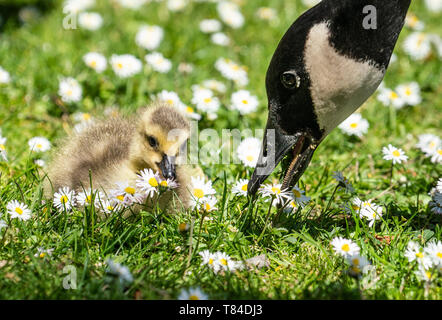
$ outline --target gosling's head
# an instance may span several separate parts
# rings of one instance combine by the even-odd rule
[[[157,104],[142,112],[139,119],[135,144],[135,153],[132,158],[137,169],[150,168],[161,173],[165,179],[176,179],[176,161],[181,152],[186,150],[187,142],[190,135],[190,127],[189,123],[186,119],[176,108],[163,104]]]

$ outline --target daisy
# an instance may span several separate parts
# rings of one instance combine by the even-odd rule
[[[146,62],[156,71],[162,73],[166,73],[170,71],[172,67],[172,62],[164,57],[161,53],[155,52],[152,53],[145,56],[145,58]]]
[[[261,186],[259,190],[259,193],[264,197],[270,198],[274,198],[274,203],[272,204],[277,205],[282,204],[286,202],[290,199],[291,195],[289,191],[286,189],[282,190],[282,184],[279,184],[276,183],[272,184],[266,184]]]
[[[110,214],[121,209],[121,205],[118,202],[118,200],[111,200],[104,198],[100,198],[100,207],[99,205],[100,210],[106,214]]]
[[[68,78],[64,78],[60,80],[58,93],[61,98],[62,101],[66,103],[79,102],[82,98],[82,88],[78,82],[78,81],[73,78],[69,77]]]
[[[365,209],[361,211],[361,214],[365,217],[366,217],[369,222],[369,227],[371,228],[375,222],[376,220],[380,220],[382,216],[382,214],[383,208],[380,206],[372,204],[370,207],[364,208]]]
[[[80,27],[92,31],[98,30],[102,26],[103,22],[103,19],[101,15],[97,13],[93,12],[83,12],[79,14],[78,20]]]
[[[433,281],[436,277],[436,273],[434,271],[430,270],[427,269],[422,266],[419,266],[418,270],[415,273],[419,280],[429,282]]]
[[[63,8],[63,12],[80,13],[78,12],[83,11],[88,9],[95,5],[95,0],[66,0],[64,3]]]
[[[10,82],[11,78],[10,79],[10,74],[0,66],[0,84],[6,84]]]
[[[121,284],[130,283],[133,281],[133,277],[130,271],[127,267],[115,262],[111,259],[106,259],[106,263],[108,266],[108,273],[112,274],[118,277],[119,280]]]
[[[241,27],[243,26],[245,21],[244,17],[240,11],[238,6],[235,3],[226,1],[221,1],[217,6],[217,10],[221,20],[226,24],[232,28],[236,29]]]
[[[129,184],[126,180],[125,182],[117,182],[116,184],[118,188],[110,191],[110,200],[118,201],[116,202],[124,207],[128,207],[136,203],[140,204],[144,202],[148,194],[143,194],[138,191],[135,187]]]
[[[53,248],[49,249],[45,249],[41,247],[39,247],[38,249],[37,247],[37,252],[34,256],[42,259],[46,257],[47,255],[51,256],[54,250]]]
[[[297,185],[293,187],[291,191],[291,194],[296,203],[302,207],[304,207],[307,205],[311,198],[304,195],[305,191],[301,190]]]
[[[247,189],[248,191],[248,186],[249,180],[247,179],[242,179],[235,183],[235,184],[232,189],[232,193],[237,196],[242,196],[246,197],[248,194]]]
[[[16,218],[20,220],[25,221],[29,220],[31,217],[32,212],[31,211],[27,206],[28,205],[19,202],[15,200],[11,200],[6,206],[8,214],[9,214],[11,219],[15,219]]]
[[[244,139],[240,144],[237,149],[237,153],[238,157],[245,166],[253,168],[256,166],[260,153],[262,142],[258,139],[253,137],[249,137]]]
[[[415,106],[421,103],[422,99],[420,93],[420,88],[417,82],[411,82],[411,83],[399,85],[400,86],[396,87],[396,91],[398,94],[406,104],[413,106]]]
[[[164,31],[160,26],[152,25],[142,25],[136,34],[136,38],[135,40],[137,45],[143,48],[150,50],[154,50],[158,48],[164,36]]]
[[[0,220],[0,231],[4,228],[8,227],[7,226],[7,223],[3,220]]]
[[[352,214],[352,210],[360,215],[360,218],[363,218],[362,211],[362,207],[363,201],[359,198],[357,197],[352,200],[350,205],[348,204],[344,205],[344,209],[347,214]]]
[[[228,46],[230,43],[230,39],[226,34],[221,32],[218,32],[211,35],[211,41],[215,44],[222,46]]]
[[[188,0],[168,0],[167,3],[167,7],[170,11],[175,12],[181,11],[187,6],[188,2]]]
[[[232,104],[231,107],[233,110],[237,110],[243,115],[251,113],[256,111],[259,104],[257,97],[251,94],[249,91],[245,90],[241,90],[232,94],[231,100]]]
[[[246,69],[244,66],[241,66],[234,62],[228,59],[223,58],[219,58],[215,64],[216,69],[226,78],[235,82],[238,86],[243,86],[247,85],[249,81]]]
[[[383,155],[383,159],[388,160],[392,160],[393,164],[399,163],[406,162],[408,158],[408,156],[406,156],[404,151],[395,147],[390,144],[386,147],[383,147],[382,151],[384,156]]]
[[[213,33],[218,32],[220,31],[222,26],[220,22],[218,20],[214,19],[205,19],[201,21],[199,25],[200,29],[203,33]]]
[[[205,250],[198,253],[202,257],[202,261],[201,265],[207,265],[212,268],[214,268],[214,265],[218,263],[216,258],[217,258],[215,254],[210,253],[209,250]]]
[[[358,254],[353,256],[348,256],[346,259],[349,264],[350,264],[349,273],[354,276],[359,276],[364,272],[364,268],[365,268],[370,265],[370,262],[364,257]]]
[[[159,187],[161,179],[158,172],[154,173],[152,169],[144,169],[144,170],[139,173],[141,174],[137,174],[138,179],[136,181],[136,186],[141,190],[146,193],[147,197],[152,197],[157,193],[159,192]],[[167,181],[166,179],[166,183],[167,185]]]
[[[429,206],[432,213],[442,215],[442,194],[438,192],[433,196],[432,201],[429,202]]]
[[[216,80],[210,79],[209,80],[205,80],[202,84],[202,86],[208,89],[219,92],[220,93],[225,93],[227,90],[226,85],[221,82]]]
[[[201,115],[196,112],[195,113],[195,109],[189,106],[182,103],[177,106],[180,111],[186,116],[191,119],[198,120],[202,119]]]
[[[193,87],[193,96],[191,102],[195,105],[197,109],[203,112],[210,113],[217,113],[217,110],[218,112],[220,106],[220,102],[218,98],[214,96],[213,92],[209,89],[201,88],[197,87]]]
[[[419,244],[413,241],[410,241],[407,246],[407,248],[404,254],[404,255],[408,260],[410,262],[416,261],[422,266],[426,269],[430,268],[432,266],[432,262],[430,256],[426,253],[423,250],[419,245]]]
[[[275,9],[267,7],[260,7],[262,8],[258,8],[257,13],[256,13],[259,19],[270,21],[274,20],[277,18],[277,14]]]
[[[149,1],[147,0],[117,0],[118,3],[123,7],[135,10],[139,9],[142,6]]]
[[[91,193],[91,190],[88,190],[84,192],[79,192],[76,197],[76,204],[81,207],[91,206],[93,202],[94,206],[95,207],[99,208],[99,204],[101,199],[105,199],[105,197],[103,193],[97,190],[93,190]]]
[[[413,60],[423,60],[427,58],[431,53],[431,45],[430,40],[427,34],[420,32],[414,32],[405,39],[403,44],[404,50]]]
[[[8,161],[6,149],[5,145],[7,140],[7,138],[1,136],[1,131],[0,134],[0,161]]]
[[[341,187],[345,188],[345,191],[349,193],[354,193],[355,191],[352,185],[349,181],[348,179],[343,176],[342,172],[336,171],[337,172],[333,172],[333,178],[338,182]]]
[[[54,194],[53,201],[54,205],[57,209],[62,211],[64,210],[69,211],[74,207],[76,203],[75,202],[76,198],[75,197],[75,192],[67,187],[63,187],[58,190],[59,191]]]
[[[320,2],[322,1],[320,0],[302,0],[302,2],[305,6],[312,7],[316,5]]]
[[[359,254],[360,250],[359,246],[357,244],[350,240],[340,237],[335,237],[331,242],[331,244],[336,253],[337,253],[344,257],[349,257],[354,256]]]
[[[218,209],[216,206],[217,202],[217,200],[214,196],[210,196],[210,197],[203,198],[201,202],[201,208],[204,212],[209,213]]]
[[[235,271],[237,267],[237,265],[236,263],[230,256],[223,252],[216,252],[215,255],[217,263],[220,269],[220,270],[229,271]]]
[[[158,100],[169,105],[169,106],[173,106],[177,107],[183,104],[180,99],[177,93],[172,91],[162,90],[156,97]]]
[[[348,135],[354,135],[360,138],[365,134],[367,133],[369,127],[369,123],[366,119],[362,118],[362,115],[358,113],[353,113],[355,114],[350,115],[347,119],[340,124],[339,127],[342,131]]]
[[[208,300],[208,296],[199,288],[189,288],[188,290],[184,289],[181,290],[181,292],[178,297],[178,300]]]
[[[193,207],[194,208],[199,204],[203,203],[206,197],[210,196],[215,194],[216,192],[212,186],[212,185],[211,181],[205,182],[203,178],[198,176],[199,177],[191,177],[190,194],[191,194]]]
[[[285,204],[284,207],[283,211],[286,213],[291,214],[289,213],[295,212],[299,209],[299,205],[297,204],[295,200],[289,200],[288,203]]]
[[[424,29],[425,25],[422,21],[418,19],[416,15],[412,13],[408,13],[405,20],[405,25],[410,28],[416,31],[421,31]]]
[[[107,67],[107,61],[105,57],[101,54],[96,52],[89,52],[83,56],[83,60],[86,65],[94,70],[98,73],[102,73]]]
[[[398,93],[388,88],[380,88],[379,91],[379,95],[378,93],[377,99],[386,106],[391,106],[395,108],[396,109],[400,109],[405,106],[405,101],[400,97]]]
[[[121,78],[127,78],[132,76],[141,72],[142,68],[142,64],[141,61],[132,55],[128,54],[121,55],[112,55],[110,60],[110,64],[117,75]]]
[[[174,189],[178,188],[179,184],[175,180],[168,178],[170,179],[161,179],[161,177],[160,176],[159,187],[161,188]]]
[[[437,13],[442,11],[442,1],[440,0],[425,0],[425,4],[429,11],[430,10],[432,12]]]
[[[47,138],[43,137],[33,137],[28,141],[28,145],[31,151],[36,152],[45,152],[51,149],[51,144],[49,140]]]
[[[440,241],[434,241],[430,243],[429,243],[424,250],[424,253],[431,259],[434,266],[441,267],[442,265],[442,242]]]
[[[441,146],[432,152],[434,153],[429,154],[431,157],[431,162],[436,164],[439,163],[439,164],[442,163],[442,148]]]
[[[442,145],[442,141],[438,136],[431,134],[423,134],[418,136],[418,140],[419,140],[416,146],[418,148],[423,152],[427,154],[428,155],[430,155],[435,151]]]

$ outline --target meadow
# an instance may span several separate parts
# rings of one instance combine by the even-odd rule
[[[91,124],[93,120],[120,114],[128,115],[158,99],[169,101],[198,121],[198,130],[215,129],[220,135],[223,129],[237,129],[248,134],[265,127],[267,116],[265,73],[277,44],[290,24],[315,1],[281,0],[191,1],[85,0],[40,6],[39,1],[0,1],[0,299],[7,299],[255,299],[442,299],[442,204],[441,195],[442,54],[440,1],[413,1],[393,58],[381,88],[356,112],[361,115],[333,131],[319,147],[284,210],[273,205],[277,195],[252,199],[241,193],[241,184],[250,178],[259,148],[246,134],[241,139],[250,142],[248,155],[227,144],[236,163],[216,163],[217,153],[212,154],[213,162],[199,163],[214,191],[211,210],[193,209],[172,214],[159,210],[144,210],[134,219],[126,219],[121,210],[110,210],[106,219],[100,218],[96,205],[78,205],[68,210],[43,195],[43,179],[52,154],[64,137]],[[204,87],[216,105],[205,105],[194,96]],[[238,94],[256,107],[244,111],[231,96]],[[139,61],[124,73],[118,66],[125,63],[124,53]],[[268,189],[277,188],[281,172],[280,168],[266,181]],[[227,146],[213,145],[214,152]],[[86,11],[99,15],[81,16]],[[146,38],[139,34],[142,30],[150,35]],[[91,51],[99,54],[85,59]],[[159,28],[144,29],[145,24]],[[200,139],[200,148],[208,143]],[[71,4],[71,11],[62,8]]]

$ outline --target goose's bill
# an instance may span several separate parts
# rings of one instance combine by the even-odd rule
[[[284,180],[283,178],[282,189],[288,189],[296,184],[308,166],[310,162],[316,147],[308,133],[303,132],[299,132],[293,135],[285,135],[273,125],[271,119],[269,118],[267,125],[262,147],[260,155],[256,166],[248,185],[248,194],[255,195],[261,185],[281,161],[283,162]]]
[[[163,155],[162,161],[158,164],[162,174],[165,179],[176,179],[176,175],[175,158],[167,155]]]

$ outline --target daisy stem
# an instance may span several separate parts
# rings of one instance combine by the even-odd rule
[[[201,237],[202,229],[203,224],[205,216],[206,216],[206,213],[203,213],[201,217],[201,219],[199,227],[199,232],[198,234],[196,246],[194,252],[197,252],[198,250],[199,245]]]
[[[392,162],[390,170],[390,185],[392,184],[393,174],[394,167],[394,163]]]
[[[192,255],[193,239],[193,233],[194,229],[195,217],[192,217],[191,222],[190,230],[189,243],[189,250],[188,259],[186,267],[186,271],[190,264]]]
[[[270,215],[272,206],[274,201],[275,197],[272,197],[272,199],[269,206],[268,212],[266,218],[264,227],[258,239],[257,238],[257,242],[261,242],[260,241],[262,238],[266,230],[266,229]]]
[[[329,209],[332,201],[334,199],[336,192],[339,187],[339,183],[334,189],[334,190],[330,199],[327,204],[326,210],[324,211],[325,213],[328,212]]]

